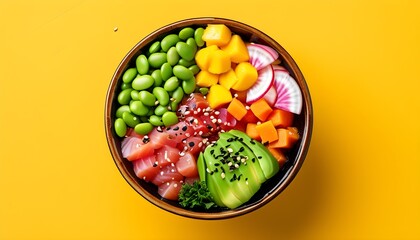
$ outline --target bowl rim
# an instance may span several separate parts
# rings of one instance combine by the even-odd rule
[[[279,195],[290,184],[297,174],[302,166],[308,152],[312,134],[313,122],[313,110],[310,92],[304,77],[299,67],[289,53],[275,40],[263,32],[249,25],[239,21],[225,18],[213,17],[196,17],[176,21],[159,28],[144,37],[132,47],[130,51],[126,54],[117,67],[110,81],[106,96],[105,107],[105,116],[104,121],[107,143],[113,159],[120,173],[129,185],[138,193],[149,202],[162,209],[181,216],[198,219],[225,219],[240,216],[260,208],[265,205]],[[303,99],[304,126],[301,135],[301,142],[295,158],[295,162],[284,177],[281,182],[274,190],[267,194],[260,200],[245,208],[229,210],[218,212],[198,212],[174,206],[157,198],[149,192],[136,184],[137,180],[126,170],[123,164],[123,159],[120,157],[112,131],[111,111],[113,102],[115,98],[115,91],[118,85],[119,80],[133,58],[141,49],[158,37],[165,33],[188,26],[195,25],[206,25],[213,23],[224,24],[245,30],[256,34],[278,51],[281,56],[283,61],[293,70],[294,77],[298,84],[301,90]]]

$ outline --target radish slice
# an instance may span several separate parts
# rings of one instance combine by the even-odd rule
[[[275,85],[271,86],[269,90],[263,97],[266,101],[271,107],[274,106],[275,103],[277,99],[277,92],[274,86]]]
[[[298,85],[296,81],[288,74],[283,71],[278,70],[274,70],[274,84],[273,84],[276,89],[277,93],[277,98],[274,107],[288,111],[297,114],[301,113],[303,103],[302,98],[302,94]]]
[[[281,71],[286,73],[289,74],[288,70],[282,66],[278,65],[271,65],[273,66],[273,70],[277,71]]]
[[[249,60],[250,63],[258,70],[262,69],[267,66],[274,62],[279,56],[279,54],[272,48],[265,45],[258,44],[252,43],[254,44],[247,44],[247,47],[250,59]]]
[[[251,104],[256,101],[263,97],[269,90],[270,88],[273,84],[274,77],[274,73],[273,69],[271,65],[269,65],[259,71],[258,72],[258,77],[256,82],[251,88],[247,90],[246,97],[246,102],[247,104]]]

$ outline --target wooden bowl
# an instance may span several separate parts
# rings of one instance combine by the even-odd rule
[[[135,191],[151,203],[163,209],[172,213],[187,217],[199,219],[222,219],[234,217],[242,215],[258,209],[272,200],[284,190],[291,182],[297,174],[303,163],[309,147],[312,130],[313,122],[312,106],[310,94],[304,78],[299,68],[295,62],[282,46],[273,39],[257,29],[243,23],[232,20],[219,18],[194,18],[179,21],[163,27],[151,33],[136,44],[127,54],[122,60],[112,77],[106,97],[105,110],[105,128],[107,141],[113,158],[117,167],[122,175]],[[252,197],[250,201],[236,209],[232,210],[228,209],[223,209],[207,211],[198,211],[186,209],[180,206],[177,202],[166,200],[160,197],[157,192],[157,187],[138,178],[134,173],[132,163],[122,157],[121,148],[121,143],[122,139],[115,134],[113,127],[115,113],[117,106],[117,97],[116,90],[120,89],[122,74],[131,66],[135,66],[135,60],[141,53],[145,49],[157,39],[164,35],[171,33],[177,32],[181,29],[188,26],[197,27],[204,27],[208,24],[224,24],[230,28],[232,32],[240,35],[244,41],[253,42],[269,45],[279,53],[282,61],[282,65],[289,71],[291,76],[296,80],[301,90],[304,102],[302,111],[300,115],[296,115],[294,125],[298,128],[301,138],[294,148],[287,154],[288,160],[276,176],[270,179],[262,185],[260,190]]]

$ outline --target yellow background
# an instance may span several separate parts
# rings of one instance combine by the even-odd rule
[[[279,239],[420,239],[420,38],[420,2],[415,0],[337,1],[333,0],[261,1],[116,1],[82,0],[50,1],[0,0],[0,197],[0,239]],[[153,30],[177,20],[202,16],[215,16],[239,20],[262,30],[282,44],[294,58],[302,70],[310,88],[314,107],[314,128],[311,147],[304,165],[292,184],[276,199],[259,210],[238,218],[214,221],[194,220],[167,213],[144,200],[123,179],[112,160],[105,138],[103,118],[106,91],[114,70],[131,47]]]

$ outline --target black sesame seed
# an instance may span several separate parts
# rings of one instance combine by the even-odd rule
[[[178,131],[179,130],[179,126],[177,126],[172,130]]]
[[[262,156],[259,156],[256,158],[261,159],[262,159]]]
[[[191,147],[192,147],[196,144],[194,142],[190,142],[187,144]]]
[[[168,132],[171,128],[172,127],[167,127],[166,129]]]
[[[206,126],[210,131],[213,127],[211,125],[208,125]]]
[[[153,167],[157,167],[158,166],[155,162],[153,165]]]
[[[185,131],[187,130],[187,126],[186,125],[182,127],[182,130]]]
[[[251,159],[254,164],[256,160],[257,159],[253,158]]]
[[[233,138],[229,138],[228,137],[227,142],[231,142],[235,140]]]
[[[212,149],[211,151],[210,149],[210,154],[214,154],[214,149]]]
[[[220,166],[220,163],[215,163],[214,166]]]
[[[250,143],[254,145],[256,144],[254,140],[251,140]]]
[[[242,147],[244,146],[240,147],[239,152],[243,152],[244,151],[244,147]]]

